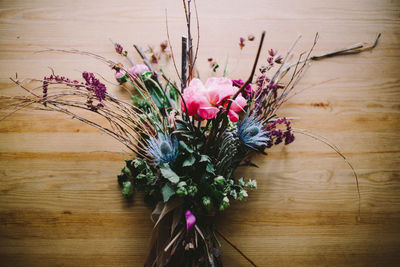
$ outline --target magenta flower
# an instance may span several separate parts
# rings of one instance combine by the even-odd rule
[[[193,116],[196,120],[211,119],[215,118],[221,108],[226,108],[228,104],[228,99],[237,92],[238,88],[233,86],[232,81],[226,78],[208,78],[204,86],[200,79],[193,79],[184,91],[183,97],[186,104],[188,115]],[[246,101],[240,94],[232,103],[228,113],[229,118],[232,122],[236,122],[239,118],[238,112],[242,111],[246,105]],[[181,106],[182,110],[185,111],[185,107],[182,101]]]
[[[187,230],[186,235],[188,235],[195,224],[196,222],[196,218],[190,210],[187,210],[185,213],[186,222],[187,226]]]

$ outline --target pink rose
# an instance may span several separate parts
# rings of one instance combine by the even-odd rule
[[[188,114],[198,120],[207,119],[213,119],[217,115],[222,104],[225,101],[224,107],[226,108],[228,104],[228,98],[234,95],[238,89],[232,85],[232,81],[226,78],[209,78],[204,85],[199,79],[193,79],[185,90],[183,96],[188,110]],[[231,121],[236,122],[239,117],[238,113],[245,107],[246,101],[240,94],[231,105],[228,115]],[[182,101],[181,106],[182,110],[185,111],[185,107]]]
[[[137,64],[135,65],[128,70],[129,73],[133,75],[139,75],[150,71],[148,67],[144,64]]]

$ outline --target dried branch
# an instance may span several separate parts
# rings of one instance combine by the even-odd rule
[[[169,32],[168,21],[168,17],[167,10],[165,10],[166,22],[166,28],[168,43],[169,47],[171,51],[171,55],[173,62],[174,67],[177,75],[179,79],[181,82],[182,84],[182,79],[180,75],[176,64],[175,59],[171,42]]]
[[[181,71],[181,75],[182,79],[181,90],[183,93],[185,86],[186,88],[187,80],[187,75],[186,77],[187,71],[187,57],[186,59],[187,53],[187,38],[184,36],[182,36],[182,51],[181,56],[182,54]]]
[[[252,266],[256,267],[259,266],[255,264],[253,260],[252,260],[242,251],[228,238],[221,232],[219,230],[215,229],[215,232],[220,236],[230,245],[246,259]]]

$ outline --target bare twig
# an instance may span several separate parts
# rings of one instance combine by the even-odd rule
[[[136,65],[135,64],[132,59],[127,55],[129,54],[127,54],[122,55],[126,58],[131,65],[132,66]],[[110,41],[115,47],[116,43],[110,38],[109,39]]]
[[[151,72],[155,72],[154,71],[153,67],[149,60],[143,52],[141,48],[135,44],[133,45],[139,55],[143,60],[145,64],[149,69]]]
[[[252,260],[242,251],[227,237],[221,232],[219,230],[215,229],[215,232],[220,236],[230,245],[246,259],[252,266],[257,267],[258,265],[257,266],[253,260]]]
[[[306,59],[301,62],[302,63],[306,61],[319,60],[323,59],[324,58],[336,56],[343,55],[357,54],[362,52],[374,49],[377,45],[381,36],[381,33],[379,33],[376,38],[373,44],[369,46],[366,46],[362,44],[357,44],[352,46],[348,48],[342,49],[317,56],[313,56]],[[294,66],[296,64],[293,64],[286,67],[287,70]]]
[[[168,17],[167,10],[165,10],[166,24],[166,28],[168,43],[169,47],[171,51],[171,55],[173,62],[174,67],[177,75],[179,79],[181,82],[182,84],[182,79],[180,75],[176,64],[175,59],[171,42],[169,32],[168,21]]]
[[[355,178],[357,188],[358,198],[358,213],[357,220],[359,221],[361,218],[361,197],[359,185],[358,175],[353,166],[348,160],[346,156],[340,151],[338,147],[328,141],[325,137],[319,136],[317,135],[304,130],[297,129],[293,129],[292,131],[298,133],[308,136],[312,138],[325,144],[335,151],[345,162],[351,169]]]
[[[195,11],[196,17],[197,36],[197,39],[195,55],[193,61],[193,67],[195,70],[196,66],[196,63],[198,55],[199,48],[200,42],[200,30],[199,19],[197,7],[196,0],[193,0],[194,4]]]

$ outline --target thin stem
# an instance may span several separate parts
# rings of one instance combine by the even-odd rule
[[[126,54],[122,56],[124,56],[126,57],[126,58],[133,67],[135,64],[131,58]],[[110,38],[109,39],[110,41],[115,47],[116,43]]]
[[[198,53],[200,41],[200,31],[199,20],[197,8],[196,0],[193,0],[194,4],[195,11],[196,17],[197,36],[197,41],[195,55],[193,61],[193,68],[195,69],[197,57],[198,57]]]
[[[151,72],[155,72],[154,71],[153,67],[149,60],[145,55],[140,47],[135,44],[133,45],[139,55],[143,60],[145,64],[149,69]]]
[[[315,56],[310,57],[300,62],[301,63],[314,60],[319,60],[327,57],[331,57],[341,55],[345,55],[361,53],[361,52],[374,49],[376,47],[381,36],[381,33],[379,33],[376,38],[373,44],[370,46],[365,47],[364,45],[357,44],[352,46],[348,48],[342,49],[324,54],[323,55]],[[292,64],[288,66],[287,65],[286,70],[287,70],[294,66],[296,64]]]
[[[190,3],[191,5],[191,0],[188,0],[187,20],[188,39],[188,55],[189,59],[188,66],[189,67],[188,74],[188,79],[189,83],[192,79],[193,77],[193,49],[191,31],[191,10]]]
[[[303,130],[297,129],[292,129],[293,132],[302,134],[310,137],[325,144],[335,151],[345,162],[351,169],[355,178],[356,182],[358,197],[359,202],[358,205],[358,213],[357,220],[360,221],[361,217],[361,196],[360,192],[358,176],[352,164],[348,161],[346,157],[339,149],[339,148],[329,142],[326,138],[321,136],[316,136],[318,135]]]
[[[169,32],[168,21],[168,17],[167,10],[165,10],[166,24],[166,28],[168,43],[169,47],[171,51],[171,55],[173,62],[174,67],[177,75],[179,79],[181,82],[182,84],[182,79],[180,75],[176,64],[174,55],[173,50],[171,43]]]
[[[238,252],[253,266],[257,267],[258,265],[255,264],[253,260],[252,260],[243,252],[228,238],[221,232],[219,230],[215,229],[215,232],[220,236],[230,245]]]

